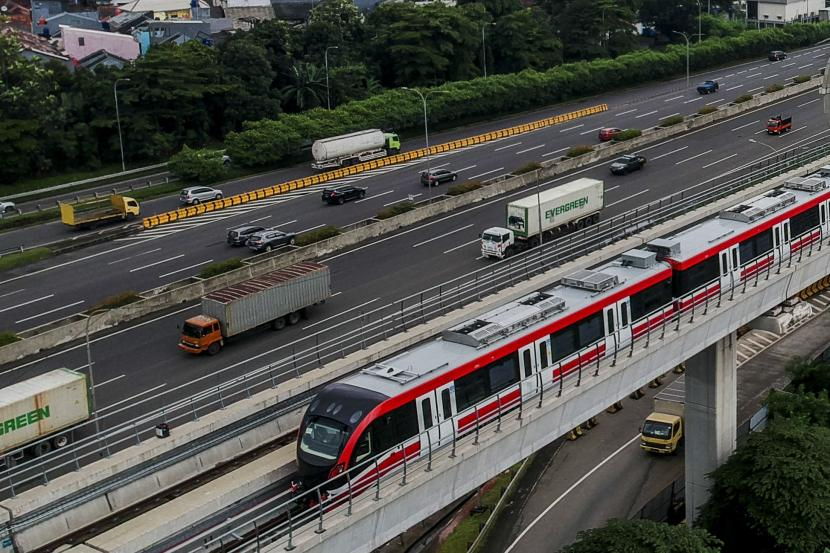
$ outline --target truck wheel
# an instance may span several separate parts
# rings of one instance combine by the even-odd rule
[[[278,331],[284,329],[286,325],[286,322],[284,317],[280,317],[272,321],[271,326],[272,330]]]
[[[216,342],[211,343],[207,350],[207,353],[212,356],[217,354],[221,351],[221,346],[220,342],[216,341]]]
[[[32,447],[32,450],[35,457],[39,457],[48,454],[52,449],[51,440],[44,440],[46,441],[39,442]]]
[[[63,434],[52,438],[52,444],[55,449],[59,449],[64,447],[68,445],[71,441],[69,434]]]
[[[300,313],[295,311],[288,314],[287,319],[287,321],[288,325],[292,325],[292,326],[296,324],[300,321],[301,317]]]

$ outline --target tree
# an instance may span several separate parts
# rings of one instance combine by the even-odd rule
[[[190,181],[196,181],[202,183],[216,181],[223,177],[227,174],[222,152],[218,150],[198,150],[192,149],[185,145],[181,151],[170,158],[168,168],[182,179]]]
[[[319,3],[310,11],[308,25],[304,34],[305,54],[304,60],[322,65],[324,61],[324,54],[327,47],[338,46],[337,50],[330,51],[329,58],[331,62],[333,54],[339,59],[348,62],[359,62],[362,58],[362,45],[366,32],[364,28],[362,16],[359,12],[355,3],[350,0],[327,0]]]
[[[523,9],[522,4],[520,0],[459,0],[456,4],[460,6],[466,4],[477,3],[483,5],[492,18],[496,20],[504,16]]]
[[[646,520],[624,520],[612,519],[603,527],[579,532],[576,542],[562,549],[560,553],[719,553],[721,542],[703,529],[691,529],[684,525],[677,526]]]
[[[798,358],[789,362],[786,368],[787,372],[791,377],[790,388],[804,392],[818,393],[830,390],[830,365],[820,360],[813,360],[805,358]]]
[[[499,19],[489,41],[492,45],[495,73],[514,73],[527,69],[544,70],[562,62],[562,42],[552,33],[550,22],[546,14],[538,8],[529,8],[516,11]]]
[[[268,51],[263,45],[244,35],[242,40],[230,40],[222,46],[219,52],[219,60],[222,65],[223,81],[230,86],[225,98],[224,121],[222,127],[223,131],[239,130],[243,122],[275,117],[281,112],[279,91],[271,88],[277,74],[269,62]]]
[[[830,543],[830,463],[830,429],[808,424],[797,418],[774,418],[764,431],[752,434],[746,444],[736,450],[729,460],[713,472],[710,500],[702,507],[699,524],[724,541],[724,553],[750,551],[757,553],[814,553]]]
[[[298,62],[291,69],[292,83],[282,89],[284,105],[300,111],[320,106],[324,103],[325,93],[325,76],[321,68],[309,63]]]
[[[694,0],[678,0],[669,2],[665,0],[643,0],[640,12],[640,18],[644,25],[651,25],[670,40],[676,40],[671,31],[687,32],[691,35],[697,33],[698,3]]]
[[[332,107],[354,100],[361,100],[382,91],[382,87],[370,74],[365,65],[361,64],[354,64],[345,66],[330,68],[330,83]]]
[[[634,24],[637,19],[637,11],[640,3],[636,0],[543,0],[542,5],[551,16],[558,30],[558,34],[565,47],[564,57],[569,60],[593,59],[597,57],[616,56],[632,50],[637,46],[637,36]]]

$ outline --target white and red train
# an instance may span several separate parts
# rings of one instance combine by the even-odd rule
[[[669,237],[660,239],[593,269],[579,271],[554,286],[509,303],[443,332],[441,336],[420,344],[325,387],[307,409],[298,432],[297,459],[304,486],[313,486],[371,459],[375,460],[349,475],[352,482],[368,482],[407,461],[474,429],[539,392],[539,386],[561,385],[563,376],[593,366],[651,330],[667,326],[680,314],[717,299],[742,284],[763,276],[791,258],[819,245],[821,239],[830,235],[828,182],[817,175],[789,180],[785,186],[766,193]]]

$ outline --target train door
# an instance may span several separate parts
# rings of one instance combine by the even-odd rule
[[[454,434],[453,427],[454,424],[453,417],[457,412],[454,391],[454,383],[452,382],[438,388],[435,392],[437,399],[438,429],[439,439],[442,444],[450,442]]]
[[[629,299],[626,298],[604,308],[604,327],[606,338],[607,352],[611,352],[615,348],[619,349],[631,342],[631,331],[630,308]]]
[[[519,349],[519,363],[521,384],[522,396],[529,397],[538,392],[538,386],[537,379],[531,377],[538,372],[537,354],[535,343],[531,343]]]
[[[830,208],[830,201],[825,201],[819,204],[819,215],[820,221],[821,237],[824,238],[830,235],[830,223],[828,223],[828,208]]]
[[[790,245],[791,236],[790,235],[790,222],[787,220],[773,226],[773,247],[777,261],[781,262],[786,260],[789,258],[791,250]]]
[[[417,399],[416,404],[418,423],[420,434],[420,455],[426,455],[430,448],[436,448],[440,443],[440,429],[436,401],[436,396],[434,391],[430,391]]]
[[[740,267],[738,245],[736,244],[720,252],[719,257],[721,291],[726,291],[730,290],[740,282]]]

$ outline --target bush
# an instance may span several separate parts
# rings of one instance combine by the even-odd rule
[[[642,135],[642,131],[639,129],[630,128],[632,129],[626,129],[613,135],[613,141],[617,142],[629,140]]]
[[[753,96],[750,94],[744,94],[734,99],[733,102],[737,104],[749,101],[753,99]]]
[[[580,156],[589,153],[593,151],[593,146],[587,145],[578,145],[570,148],[566,154],[567,157],[572,158]]]
[[[0,271],[7,270],[21,266],[30,264],[52,256],[52,251],[46,247],[38,247],[20,252],[3,255],[0,259]]]
[[[6,331],[8,332],[0,332],[0,347],[13,343],[22,339],[15,334],[16,333]]]
[[[446,194],[450,196],[455,196],[459,195],[479,189],[483,186],[481,182],[476,180],[471,180],[466,182],[453,185],[448,188]]]
[[[332,225],[328,225],[321,228],[306,232],[299,235],[296,240],[296,245],[301,246],[305,246],[336,236],[340,234],[340,229]]]
[[[701,108],[696,112],[700,115],[704,115],[712,113],[718,111],[718,108],[714,106],[705,106]]]
[[[680,115],[672,115],[674,116],[667,117],[661,120],[657,125],[664,128],[676,125],[682,123],[684,120],[684,116]]]
[[[225,273],[243,267],[244,264],[240,258],[231,258],[226,260],[206,265],[202,269],[198,274],[199,278],[205,279]]]
[[[803,83],[808,81],[811,80],[811,76],[807,75],[799,75],[795,77],[794,76],[793,81],[796,85],[797,84]]]
[[[121,293],[110,296],[102,300],[98,303],[94,305],[85,312],[91,313],[97,310],[112,309],[124,306],[133,303],[143,298],[135,291],[126,291]]]
[[[512,174],[516,175],[520,175],[526,173],[538,170],[542,168],[541,164],[537,162],[530,162],[512,171]]]
[[[414,209],[414,204],[411,202],[401,202],[388,207],[378,212],[375,218],[383,220],[408,212]]]
[[[181,151],[170,158],[168,165],[168,169],[185,181],[203,182],[212,182],[223,178],[227,173],[223,158],[222,150],[192,149],[185,145]]]
[[[19,228],[39,224],[48,221],[56,220],[60,218],[60,211],[56,208],[51,208],[41,211],[37,211],[14,216],[5,216],[0,219],[0,230]]]
[[[770,93],[776,92],[784,89],[784,86],[780,84],[776,83],[769,85],[765,88],[765,92]]]

